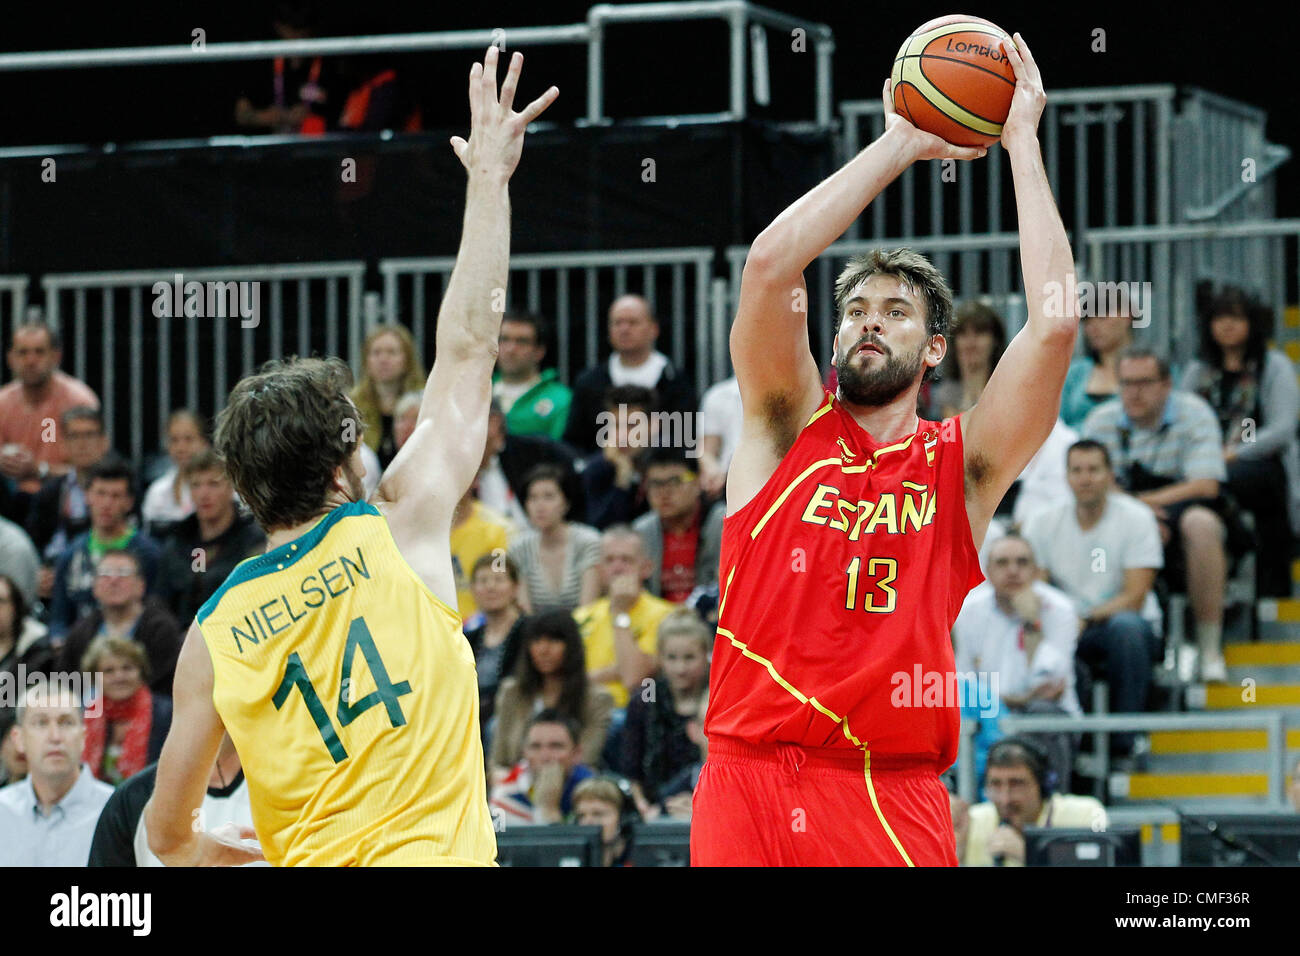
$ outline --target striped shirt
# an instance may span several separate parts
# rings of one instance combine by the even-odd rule
[[[1130,420],[1118,398],[1107,401],[1089,413],[1082,426],[1083,436],[1100,442],[1108,448],[1118,482],[1124,487],[1130,464],[1139,463],[1148,471],[1176,482],[1203,479],[1225,482],[1227,477],[1222,450],[1222,439],[1217,417],[1207,402],[1195,394],[1175,390],[1170,393],[1159,425],[1154,429],[1140,429]]]
[[[565,553],[561,587],[557,590],[553,588],[553,576],[543,565],[541,555],[541,535],[536,529],[530,528],[520,533],[514,543],[509,547],[508,554],[518,565],[528,591],[534,613],[552,610],[572,611],[580,604],[582,577],[587,569],[598,564],[600,559],[600,532],[587,525],[571,522],[567,526],[568,539]]]

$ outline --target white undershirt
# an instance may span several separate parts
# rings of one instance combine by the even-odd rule
[[[669,364],[668,357],[654,350],[643,364],[633,367],[625,366],[619,353],[615,352],[610,356],[609,371],[612,383],[617,386],[626,385],[635,385],[650,389],[655,389],[664,370]]]

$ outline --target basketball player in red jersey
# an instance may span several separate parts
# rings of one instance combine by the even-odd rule
[[[1052,429],[1077,331],[1076,305],[1061,294],[1072,278],[1074,259],[1042,163],[1036,128],[1046,100],[1036,63],[1018,34],[1006,47],[1017,83],[1000,142],[1010,156],[1019,219],[1028,319],[1001,359],[975,408],[943,423],[917,419],[919,385],[944,358],[952,295],[939,271],[914,252],[873,253],[850,262],[836,284],[838,394],[826,392],[810,349],[802,273],[892,180],[918,159],[978,159],[985,150],[953,147],[894,113],[889,82],[885,83],[886,132],[840,170],[789,207],[752,243],[730,341],[744,409],[742,436],[730,468],[720,570],[720,601],[707,718],[708,756],[694,797],[691,854],[695,865],[957,865],[948,798],[939,776],[956,758],[959,730],[950,629],[968,591],[982,580],[976,553],[998,502]]]

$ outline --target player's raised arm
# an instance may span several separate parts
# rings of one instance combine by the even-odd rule
[[[1002,43],[1016,76],[1016,89],[1000,141],[1010,158],[1019,222],[1022,267],[1028,317],[1025,327],[1015,336],[995,369],[977,404],[962,417],[969,508],[984,518],[981,529],[971,525],[978,541],[999,501],[1052,430],[1058,414],[1063,384],[1075,343],[1078,321],[1077,304],[1074,300],[1074,258],[1047,178],[1036,130],[1046,99],[1038,67],[1019,33],[1014,35],[1014,44]]]
[[[466,207],[459,253],[438,314],[435,361],[426,386],[415,430],[385,473],[378,492],[396,534],[405,526],[418,526],[426,534],[449,529],[452,511],[469,486],[480,464],[485,445],[492,373],[498,351],[498,339],[508,275],[510,216],[508,182],[520,158],[525,128],[555,100],[559,91],[553,86],[518,113],[512,107],[524,57],[515,52],[498,96],[496,77],[498,50],[490,47],[483,62],[472,67],[469,85],[471,131],[468,141],[456,136],[451,142],[468,175]]]
[[[802,272],[860,216],[867,205],[915,160],[939,158],[972,159],[985,155],[983,149],[956,147],[901,120],[894,111],[888,79],[884,88],[886,131],[837,172],[789,206],[752,243],[743,272],[737,315],[730,334],[730,347],[747,419],[782,417],[803,422],[822,399],[820,376],[809,346],[807,299]]]

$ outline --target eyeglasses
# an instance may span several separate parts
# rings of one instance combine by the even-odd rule
[[[1119,380],[1118,384],[1121,389],[1132,389],[1143,388],[1161,384],[1164,379],[1156,378],[1146,378],[1142,379],[1123,379]]]
[[[137,575],[136,571],[132,569],[121,568],[117,569],[105,569],[101,568],[96,571],[96,577],[113,578],[122,578],[133,577]]]
[[[692,475],[678,475],[670,478],[652,479],[647,480],[646,485],[648,491],[658,490],[668,488],[678,488],[692,483],[696,480],[696,476]]]

